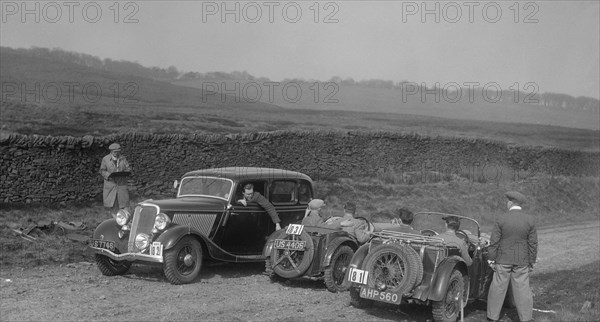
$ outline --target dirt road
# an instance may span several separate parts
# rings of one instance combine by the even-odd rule
[[[222,264],[204,265],[200,280],[193,284],[178,286],[171,285],[164,277],[160,267],[134,266],[126,276],[104,277],[93,263],[81,262],[59,266],[44,266],[32,268],[13,268],[0,271],[0,321],[29,320],[61,320],[139,320],[268,321],[366,321],[426,321],[431,319],[431,311],[428,307],[412,305],[402,306],[377,306],[367,310],[357,309],[349,305],[349,296],[348,292],[337,294],[328,292],[322,281],[303,280],[280,283],[272,283],[263,273],[264,264]],[[539,261],[534,274],[574,268],[600,259],[597,248],[600,243],[600,224],[596,221],[562,227],[548,227],[539,230]],[[485,320],[485,304],[475,302],[467,307],[465,321],[476,321]],[[534,293],[540,289],[533,283]]]

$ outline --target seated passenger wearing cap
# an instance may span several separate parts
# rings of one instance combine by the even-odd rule
[[[453,247],[457,247],[460,251],[461,256],[464,260],[467,266],[471,266],[472,260],[468,252],[468,246],[464,240],[456,235],[456,231],[460,228],[460,221],[458,217],[452,216],[448,216],[443,218],[446,222],[446,226],[447,230],[437,236],[443,239],[445,245]]]
[[[308,226],[321,227],[325,226],[325,222],[321,214],[322,209],[325,205],[324,201],[320,199],[312,199],[308,204],[305,214],[305,216],[302,221],[302,225]]]

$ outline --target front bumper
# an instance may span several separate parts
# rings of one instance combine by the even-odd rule
[[[157,256],[146,254],[136,253],[132,253],[116,254],[109,250],[95,247],[91,247],[95,253],[99,254],[104,255],[114,260],[119,261],[140,261],[156,263],[164,263],[163,256]]]

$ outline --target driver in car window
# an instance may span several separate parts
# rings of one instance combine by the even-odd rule
[[[460,221],[458,217],[452,216],[447,216],[443,218],[446,222],[447,231],[436,236],[444,239],[444,243],[449,246],[454,246],[460,249],[461,256],[464,260],[467,266],[471,266],[472,260],[468,253],[468,246],[464,240],[456,235],[456,231],[460,228]]]
[[[278,215],[274,206],[263,196],[258,192],[254,192],[254,185],[251,183],[247,183],[249,184],[244,185],[243,199],[238,200],[237,202],[246,206],[248,202],[253,202],[258,203],[261,207],[265,209],[269,215],[276,226],[276,230],[281,230],[280,221],[281,221]]]

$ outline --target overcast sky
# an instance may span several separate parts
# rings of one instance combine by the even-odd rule
[[[600,1],[489,1],[485,2],[401,1],[227,1],[122,1],[54,2],[2,0],[1,46],[15,47],[57,47],[107,58],[135,61],[147,66],[167,67],[173,65],[182,71],[246,71],[255,76],[264,76],[274,80],[293,78],[327,80],[334,76],[345,78],[424,82],[428,85],[473,82],[483,84],[496,82],[504,89],[519,87],[529,93],[533,88],[524,89],[525,84],[531,82],[539,86],[538,92],[561,92],[576,96],[582,95],[598,98],[600,89]]]

